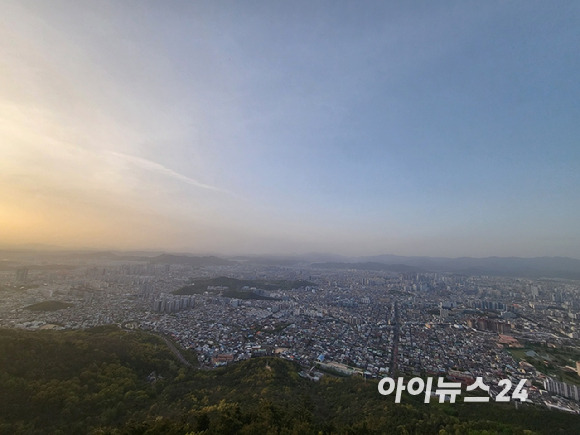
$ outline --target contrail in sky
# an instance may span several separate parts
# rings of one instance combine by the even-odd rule
[[[230,192],[214,186],[209,185],[174,171],[156,162],[139,157],[111,151],[107,151],[107,153],[111,154],[128,162],[148,171],[155,172],[200,188],[216,191],[229,194]]]

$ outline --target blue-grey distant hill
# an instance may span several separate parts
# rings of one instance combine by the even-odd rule
[[[155,264],[182,264],[196,267],[219,266],[230,266],[238,264],[273,265],[288,267],[310,267],[326,269],[345,269],[370,270],[399,273],[446,272],[468,275],[488,275],[530,278],[543,278],[580,279],[580,260],[567,257],[538,257],[532,258],[510,257],[487,257],[483,258],[463,257],[458,258],[386,255],[351,257],[330,254],[314,253],[290,256],[242,256],[226,258],[214,256],[198,256],[187,254],[174,254],[146,251],[121,252],[117,251],[49,251],[5,250],[0,252],[5,257],[0,265],[5,268],[14,268],[18,264],[35,264],[40,260],[70,264],[70,260],[79,261],[120,261],[143,262]]]
[[[286,266],[308,266],[318,269],[353,270],[368,270],[399,273],[416,272],[446,272],[470,275],[483,275],[504,276],[528,278],[543,278],[580,279],[580,260],[567,257],[537,257],[533,258],[511,257],[490,257],[480,258],[466,257],[454,258],[440,257],[387,255],[352,257],[316,253],[298,256],[288,256],[236,257],[235,259],[243,263]]]
[[[509,257],[497,257],[475,258],[470,257],[452,258],[426,257],[405,257],[390,255],[360,257],[357,262],[364,263],[373,262],[391,265],[405,265],[428,271],[458,273],[468,275],[491,275],[536,278],[546,277],[547,278],[580,279],[580,260],[566,257],[541,257],[531,258]]]
[[[528,278],[544,278],[580,279],[580,260],[567,257],[537,257],[533,258],[511,257],[488,257],[482,258],[464,257],[456,258],[438,257],[386,255],[355,257],[348,257],[329,254],[309,254],[300,256],[287,256],[235,257],[240,263],[253,264],[288,266],[308,266],[319,269],[349,270],[348,269],[380,271],[398,273],[445,272],[468,275],[481,275],[504,276]]]

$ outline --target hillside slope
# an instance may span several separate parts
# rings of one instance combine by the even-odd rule
[[[511,404],[423,404],[420,397],[403,396],[402,404],[393,404],[393,398],[378,395],[376,381],[325,376],[318,384],[298,377],[299,368],[291,362],[275,358],[252,359],[229,367],[210,371],[186,367],[179,362],[161,338],[142,332],[127,332],[111,326],[85,331],[38,331],[0,330],[0,433],[100,433],[122,434],[159,433],[289,433],[497,433],[575,433],[580,427],[580,416],[523,407],[517,410]],[[194,362],[195,356],[190,351],[181,351],[187,359]]]

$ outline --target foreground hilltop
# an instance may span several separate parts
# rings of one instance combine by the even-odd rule
[[[580,416],[523,406],[516,410],[512,404],[424,404],[421,397],[403,396],[402,404],[394,404],[394,398],[378,395],[376,381],[325,376],[318,383],[299,377],[300,367],[291,362],[276,358],[258,358],[210,371],[187,366],[183,361],[195,361],[195,354],[180,349],[181,359],[177,358],[167,339],[137,331],[126,331],[113,327],[101,327],[85,331],[38,331],[0,330],[0,373],[2,389],[0,396],[0,433],[109,433],[113,434],[170,433],[202,433],[206,434],[231,433],[469,433],[541,434],[576,433],[580,426]]]

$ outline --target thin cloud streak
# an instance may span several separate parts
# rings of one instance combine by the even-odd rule
[[[174,171],[156,162],[139,157],[112,151],[105,151],[108,153],[148,171],[155,172],[200,188],[232,195],[232,193],[218,187],[209,185]]]
[[[580,255],[579,195],[580,86],[571,78],[579,73],[580,7],[570,4],[557,8],[535,2],[426,4],[420,7],[382,2],[363,8],[314,2],[222,6],[217,2],[192,2],[160,8],[148,3],[59,1],[60,6],[38,1],[4,0],[0,35],[0,239],[36,243],[130,246],[231,253],[326,251],[363,256],[388,252],[404,255],[483,256]]]

